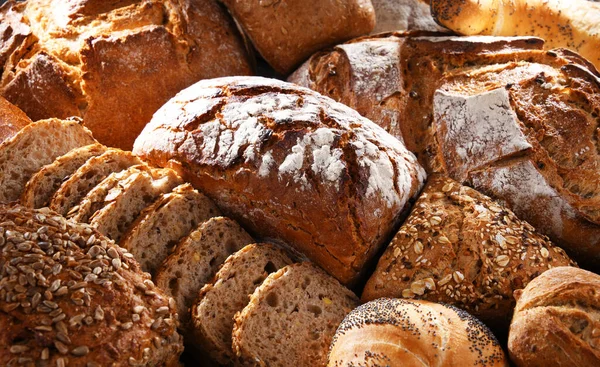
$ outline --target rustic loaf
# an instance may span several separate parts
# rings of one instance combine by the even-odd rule
[[[453,306],[423,301],[382,298],[362,305],[348,314],[337,330],[330,349],[328,367],[378,366],[397,367],[438,366],[470,366],[489,367],[493,366],[504,367],[508,366],[508,361],[499,343],[489,329],[478,320],[466,312]]]
[[[518,367],[531,367],[562,366],[567,367],[600,365],[600,292],[600,276],[584,270],[570,267],[558,267],[548,271],[532,281],[519,295],[509,335],[508,347],[511,358]]]
[[[10,138],[31,122],[31,121],[20,109],[9,102],[0,96],[0,143]]]
[[[143,273],[130,254],[88,226],[70,222],[48,209],[34,210],[18,206],[0,206],[0,261],[2,268],[0,272],[0,328],[0,366],[111,366],[136,365],[178,367],[178,358],[183,349],[182,338],[177,334],[175,305],[150,280],[148,274]]]
[[[80,116],[101,143],[130,150],[135,138],[157,109],[180,90],[200,79],[231,75],[246,75],[251,72],[247,55],[233,23],[226,12],[213,0],[160,0],[134,1],[76,0],[66,3],[61,0],[38,0],[22,2],[8,1],[0,10],[0,22],[4,25],[0,32],[0,66],[3,70],[0,93],[35,120],[42,118]]]
[[[387,240],[422,185],[425,175],[415,158],[402,144],[377,126],[346,107],[307,89],[271,79],[238,77],[202,81],[183,91],[159,110],[136,141],[134,152],[160,166],[170,165],[181,171],[185,178],[212,199],[225,213],[260,237],[276,237],[303,253],[344,283],[349,284],[357,280],[367,264]]]
[[[431,14],[430,9],[429,0],[371,0],[376,13],[376,25],[372,33],[378,33],[392,31],[412,30],[435,31],[448,31],[436,23]]]
[[[451,304],[466,310],[491,326],[506,327],[509,323],[515,304],[514,292],[523,288],[534,278],[552,267],[574,265],[564,251],[552,244],[546,237],[539,234],[527,223],[518,219],[511,211],[502,207],[486,196],[443,176],[432,175],[411,213],[398,232],[380,260],[374,273],[369,280],[362,294],[363,302],[383,297],[398,298],[416,298]]]

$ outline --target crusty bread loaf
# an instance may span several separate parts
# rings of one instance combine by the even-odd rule
[[[86,162],[90,158],[100,155],[106,151],[106,147],[96,143],[71,150],[66,154],[57,158],[55,161],[43,167],[29,179],[20,198],[20,203],[26,207],[37,208],[48,206],[55,192],[59,189],[61,184]]]
[[[505,329],[509,323],[515,303],[514,292],[523,288],[535,277],[552,267],[574,265],[564,251],[552,244],[547,237],[540,235],[527,223],[517,218],[512,212],[472,189],[440,175],[432,175],[413,210],[378,263],[376,271],[369,280],[363,292],[362,299],[368,301],[383,297],[400,298],[417,298],[452,304],[466,310],[491,326]]]
[[[438,31],[448,31],[436,23],[432,16],[430,11],[429,0],[371,0],[376,13],[376,26],[372,32],[373,34],[383,32],[409,30]]]
[[[61,214],[65,215],[71,211],[87,194],[92,189],[110,174],[115,172],[119,172],[135,165],[143,164],[138,158],[129,152],[116,149],[110,149],[100,155],[91,158],[63,183],[59,189],[55,192],[50,202],[49,208]]]
[[[177,334],[175,305],[150,280],[130,254],[87,225],[71,223],[48,209],[34,210],[18,206],[12,207],[0,206],[0,261],[2,268],[0,279],[2,298],[0,305],[0,366],[128,366],[137,365],[175,367],[179,366],[178,358],[183,349],[182,338]]]
[[[20,109],[9,102],[0,96],[0,143],[12,137],[31,122],[31,121]],[[2,53],[0,50],[0,58],[2,57]]]
[[[157,285],[176,300],[182,330],[188,330],[190,320],[190,309],[203,286],[211,280],[217,272],[219,268],[229,256],[247,245],[255,242],[236,222],[228,218],[216,217],[207,221],[181,241],[170,255],[161,263],[166,254],[162,253],[155,254],[149,253],[143,253],[135,258],[141,258],[141,266],[151,273],[156,273],[155,280]]]
[[[387,240],[421,187],[425,176],[413,155],[398,141],[377,126],[346,107],[307,89],[271,79],[238,77],[202,81],[183,91],[158,111],[137,140],[134,151],[159,166],[174,165],[195,186],[212,199],[225,213],[259,236],[277,238],[303,253],[344,283],[349,284],[357,280],[367,264]]]
[[[600,322],[600,276],[584,270],[570,267],[560,267],[549,270],[534,280],[519,294],[514,316],[511,324],[508,345],[511,358],[518,367],[574,366],[600,366]]]
[[[192,344],[199,347],[214,360],[222,365],[227,365],[234,361],[234,355],[232,349],[232,334],[235,314],[243,310],[250,300],[250,296],[255,290],[269,275],[292,263],[289,257],[281,250],[270,244],[262,243],[248,245],[229,257],[215,276],[215,280],[202,288],[198,297],[191,309],[192,319]]]
[[[255,0],[221,0],[228,8],[252,41],[257,50],[272,67],[280,73],[286,75],[313,53],[323,48],[369,33],[375,25],[375,13],[370,0],[324,0],[308,3],[303,0],[269,1]]]
[[[0,144],[0,204],[18,200],[28,180],[45,165],[51,163],[58,157],[75,148],[91,144],[95,142],[90,132],[77,121],[66,121],[55,119],[48,119],[29,124],[12,137]]]
[[[235,316],[235,324],[233,334],[233,348],[239,360],[240,365],[253,366],[293,366],[304,367],[325,366],[327,362],[327,353],[336,329],[346,315],[359,304],[357,297],[337,281],[311,263],[291,264],[270,275],[252,295],[249,304]]]
[[[337,330],[330,350],[328,367],[378,366],[399,367],[439,366],[508,367],[508,362],[500,345],[490,330],[478,320],[464,311],[449,305],[420,301],[382,298],[362,305],[354,310],[346,317]]]
[[[3,71],[0,93],[23,110],[34,120],[51,117],[80,116],[101,143],[129,150],[135,138],[157,109],[180,90],[200,79],[231,75],[247,75],[251,72],[247,56],[234,24],[225,11],[213,0],[158,0],[136,1],[74,0],[67,3],[61,0],[38,0],[23,2],[9,2],[0,10],[0,22],[7,27],[0,41],[0,62]]]

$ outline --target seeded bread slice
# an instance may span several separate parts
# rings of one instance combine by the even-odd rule
[[[80,203],[90,190],[98,184],[111,173],[122,171],[132,166],[142,164],[141,160],[129,152],[116,149],[109,149],[99,156],[91,158],[74,173],[69,179],[65,181],[53,196],[50,203],[50,208],[62,215],[66,215],[74,206]]]
[[[247,233],[233,220],[223,217],[215,217],[204,223],[176,246],[175,250],[164,262],[157,271],[155,280],[157,285],[164,290],[166,294],[174,298],[177,304],[182,330],[187,329],[190,318],[189,310],[199,293],[202,287],[212,279],[227,257],[254,241],[251,236]],[[141,264],[143,270],[149,269],[151,274],[156,262],[150,253]]]
[[[284,251],[270,244],[253,244],[245,247],[228,258],[217,274],[213,283],[205,285],[202,289],[198,299],[192,308],[192,343],[197,346],[221,365],[226,365],[235,358],[232,349],[232,333],[235,314],[241,311],[250,302],[250,296],[259,285],[272,273],[292,263],[292,261]]]
[[[131,252],[146,270],[158,267],[176,245],[186,236],[203,222],[220,215],[220,211],[211,200],[188,184],[184,184],[177,187],[170,193],[164,194],[150,206],[144,210],[131,226],[129,231],[122,238],[120,245]]]
[[[181,177],[172,169],[157,169],[151,168],[150,170],[134,173],[120,181],[114,187],[110,189],[105,198],[103,207],[92,215],[89,221],[92,227],[96,228],[99,232],[114,240],[115,242],[119,242],[122,237],[144,209],[151,205],[160,195],[172,191],[172,189],[182,183]]]
[[[5,203],[15,201],[19,199],[28,180],[45,165],[52,163],[57,158],[75,148],[95,143],[90,131],[75,121],[67,121],[56,119],[48,119],[35,122],[26,126],[10,139],[3,142],[0,146],[0,203]]]
[[[53,162],[45,166],[30,178],[25,187],[20,199],[22,205],[32,208],[41,208],[48,205],[54,193],[60,188],[61,184],[89,159],[105,152],[107,148],[100,144],[92,144],[76,148],[59,157]]]
[[[337,328],[347,314],[359,304],[357,297],[350,291],[326,273],[310,263],[302,263],[290,265],[269,276],[253,294],[249,303],[244,310],[236,315],[233,333],[233,349],[241,365],[252,366],[286,366],[303,367],[326,366],[328,350]]]

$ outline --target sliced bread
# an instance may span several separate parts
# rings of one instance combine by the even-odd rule
[[[221,365],[227,365],[234,357],[232,346],[232,333],[235,314],[241,311],[250,302],[250,296],[259,285],[271,274],[293,262],[284,251],[270,244],[250,244],[228,258],[218,272],[213,282],[204,286],[200,292],[199,298],[192,307],[192,343]]]
[[[198,295],[201,288],[213,278],[219,268],[228,257],[245,246],[254,242],[251,236],[247,233],[234,221],[228,218],[220,217],[215,217],[204,223],[176,246],[175,250],[164,262],[156,274],[155,280],[157,285],[164,290],[166,294],[174,298],[177,304],[182,329],[187,329],[190,318],[189,310]],[[148,253],[141,263],[142,269],[151,273],[158,267],[154,254]]]
[[[0,203],[5,203],[15,201],[19,199],[28,180],[44,166],[51,163],[58,157],[65,154],[75,148],[95,143],[90,131],[84,127],[78,122],[69,120],[47,119],[27,125],[11,138],[0,144],[0,189]]]
[[[54,193],[60,188],[61,184],[89,159],[105,152],[107,148],[97,143],[73,149],[64,155],[60,156],[53,162],[45,166],[30,178],[25,187],[20,199],[21,204],[27,207],[34,208],[41,208],[48,205]]]
[[[168,168],[162,169],[152,168],[146,171],[142,170],[127,177],[120,181],[112,188],[108,192],[104,200],[104,205],[90,217],[89,222],[91,226],[95,228],[101,233],[118,242],[127,231],[143,210],[149,206],[161,195],[171,191],[183,182],[180,176],[173,170]]]
[[[98,184],[111,173],[122,171],[132,166],[142,164],[141,160],[129,152],[116,149],[108,149],[106,152],[96,157],[92,157],[83,165],[67,180],[60,187],[53,196],[50,202],[50,208],[62,215],[66,215],[74,206],[78,205],[91,189]]]
[[[329,347],[337,328],[347,314],[359,305],[357,297],[349,290],[323,271],[310,263],[302,263],[290,265],[269,276],[253,294],[249,303],[241,312],[236,315],[233,333],[233,349],[241,365],[254,366],[258,365],[271,367],[282,366],[307,367],[326,366]]]
[[[120,242],[120,246],[127,249],[143,264],[153,260],[152,267],[158,267],[175,246],[186,236],[203,222],[220,215],[220,211],[211,200],[188,184],[184,184],[177,187],[170,193],[164,194],[150,206],[145,209],[131,226],[129,231],[125,234]]]

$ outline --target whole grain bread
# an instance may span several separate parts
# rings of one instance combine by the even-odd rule
[[[441,175],[432,175],[411,213],[384,253],[361,295],[364,302],[383,297],[394,298],[414,298],[451,304],[467,311],[493,327],[504,328],[509,324],[515,304],[514,292],[523,288],[538,275],[553,267],[575,265],[563,251],[551,243],[548,238],[536,232],[531,225],[517,218],[513,213],[482,194]]]
[[[421,187],[425,177],[414,156],[406,150],[402,143],[349,108],[307,89],[271,79],[235,77],[200,82],[182,92],[159,110],[136,141],[134,152],[158,166],[176,165],[186,179],[212,199],[223,211],[257,236],[274,237],[302,252],[345,284],[355,283],[368,263],[389,238]]]
[[[289,265],[270,275],[252,295],[249,304],[235,316],[235,324],[233,334],[233,348],[240,365],[255,366],[293,366],[304,367],[325,366],[327,362],[327,354],[334,335],[337,328],[347,314],[359,304],[355,295],[336,280],[311,263]]]
[[[20,109],[9,102],[0,96],[0,143],[12,137],[31,122],[31,120]]]
[[[73,149],[94,143],[96,143],[90,132],[77,121],[69,120],[48,119],[29,124],[12,137],[0,144],[0,204],[18,200],[28,180],[45,165],[51,163],[59,156],[63,155]]]
[[[232,348],[232,334],[235,314],[241,311],[250,302],[250,296],[255,290],[269,275],[292,263],[290,259],[284,251],[270,244],[261,243],[246,246],[228,258],[216,275],[214,281],[205,285],[191,308],[192,326],[192,344],[199,347],[214,360],[221,365],[230,364],[234,359]]]
[[[156,273],[155,280],[157,285],[167,294],[173,297],[177,304],[182,329],[188,331],[190,319],[190,309],[203,286],[211,280],[228,257],[245,246],[255,242],[236,222],[228,218],[216,217],[207,221],[181,241],[170,255],[161,264],[160,262],[166,254],[150,254],[142,253],[140,264],[152,274]]]
[[[20,203],[26,207],[37,208],[48,206],[53,195],[60,187],[63,182],[67,179],[89,159],[99,155],[106,151],[106,147],[100,144],[93,144],[73,149],[64,155],[59,157],[53,162],[43,167],[29,179],[20,198]]]

